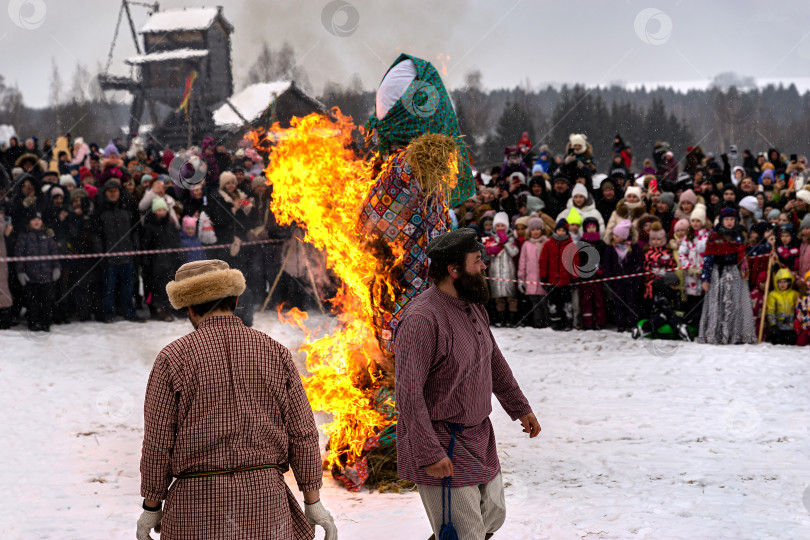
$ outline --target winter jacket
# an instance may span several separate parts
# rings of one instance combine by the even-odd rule
[[[799,298],[798,292],[792,288],[793,282],[793,276],[790,270],[782,268],[773,276],[773,290],[768,294],[767,301],[767,321],[769,326],[774,327],[779,331],[790,330],[794,328],[793,324],[796,308]],[[785,279],[790,280],[790,285],[788,289],[784,291],[779,290],[777,281]]]
[[[530,238],[526,240],[521,248],[517,275],[519,280],[534,282],[540,282],[539,265],[540,255],[543,246],[547,240],[546,236],[542,236],[536,240]],[[525,295],[546,295],[546,290],[540,285],[530,283],[526,283]]]
[[[801,276],[805,276],[810,270],[810,242],[803,241],[800,245],[799,252],[799,256],[798,271],[797,275]]]
[[[10,308],[13,304],[13,302],[9,285],[9,263],[0,260],[0,309]],[[0,258],[5,258],[7,255],[7,237],[5,237],[4,231],[0,230]],[[0,226],[4,227],[4,224],[0,220]]]
[[[16,246],[15,256],[20,257],[54,255],[58,254],[57,244],[44,230],[36,231],[30,230],[18,236]],[[41,284],[51,283],[53,279],[52,273],[54,269],[61,268],[59,261],[55,260],[47,260],[43,261],[16,262],[16,273],[26,273],[32,283]]]
[[[504,231],[494,232],[490,235],[486,236],[483,243],[490,258],[488,271],[491,278],[513,280],[517,277],[513,258],[520,253],[511,235]],[[504,281],[490,281],[491,296],[495,298],[516,296],[516,283]]]
[[[539,265],[540,281],[550,283],[557,286],[569,286],[578,276],[571,272],[576,272],[579,267],[579,255],[573,241],[569,235],[564,240],[560,240],[553,235],[550,239],[546,241],[541,251]],[[570,245],[571,247],[568,252],[564,252]]]
[[[180,246],[184,248],[201,247],[202,244],[198,236],[189,236],[181,230],[179,233]],[[194,251],[189,251],[183,252],[184,256],[184,262],[189,262],[208,259],[207,258],[204,250],[196,250]]]
[[[665,247],[649,247],[645,250],[644,257],[643,270],[648,273],[644,277],[645,282],[644,299],[652,299],[654,295],[653,288],[653,282],[657,279],[661,278],[667,271],[675,270],[677,265],[674,255]]]
[[[678,255],[680,262],[680,266],[686,268],[684,274],[684,291],[686,295],[693,296],[703,296],[703,291],[700,277],[702,273],[703,263],[703,255],[709,234],[708,229],[702,229],[695,234],[694,238],[690,240],[686,238],[680,243]]]
[[[787,268],[794,271],[799,271],[800,255],[801,250],[799,241],[794,238],[788,245],[782,244],[777,238],[776,247],[776,253],[781,263]],[[800,272],[799,275],[803,275]]]
[[[95,252],[116,252],[133,251],[139,248],[139,238],[137,217],[125,209],[122,198],[112,204],[105,196],[106,190],[103,189],[101,195],[97,201],[97,207],[93,217],[94,229],[93,247]],[[106,258],[107,264],[126,264],[134,262],[134,256],[130,255],[119,256]]]
[[[160,221],[154,213],[148,215],[143,233],[143,239],[141,247],[145,250],[171,249],[180,247],[180,240],[177,231],[167,216]],[[146,259],[146,264],[152,276],[164,276],[173,275],[177,269],[185,261],[181,252],[173,252],[175,253],[157,254],[149,255]]]

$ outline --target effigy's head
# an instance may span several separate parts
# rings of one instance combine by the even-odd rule
[[[438,134],[452,137],[457,147],[457,180],[448,201],[450,207],[456,206],[474,194],[475,188],[468,154],[451,101],[438,72],[431,63],[402,53],[387,71],[377,92],[375,111],[366,124],[367,137],[376,139],[379,152],[384,155],[409,146],[413,140],[424,134]]]

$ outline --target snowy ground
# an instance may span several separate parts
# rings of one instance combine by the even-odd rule
[[[613,332],[565,332],[496,329],[497,339],[544,428],[540,437],[530,441],[495,403],[493,418],[506,485],[508,518],[497,539],[625,539],[810,538],[810,438],[808,432],[810,358],[805,350],[767,345],[722,347],[688,344],[641,343]],[[167,323],[74,324],[55,328],[51,334],[30,334],[20,328],[0,333],[0,409],[4,412],[1,484],[6,492],[0,525],[4,539],[133,539],[141,500],[138,495],[143,396],[150,367],[159,348],[191,329],[187,322]],[[350,494],[326,477],[323,500],[335,517],[342,539],[421,539],[429,537],[429,527],[417,495]],[[280,324],[274,313],[257,317],[257,327],[293,348],[302,340],[300,332]]]

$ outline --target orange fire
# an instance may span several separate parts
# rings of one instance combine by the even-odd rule
[[[270,150],[269,163],[265,173],[273,189],[272,211],[280,224],[299,223],[305,230],[304,240],[327,254],[327,265],[342,281],[332,305],[338,320],[337,330],[318,339],[307,338],[300,350],[306,353],[306,368],[312,375],[302,380],[313,409],[331,414],[332,420],[320,427],[329,438],[329,453],[325,460],[328,466],[352,465],[360,456],[366,440],[394,422],[375,409],[373,397],[378,391],[385,373],[379,365],[386,362],[374,333],[373,306],[390,299],[379,297],[394,288],[381,283],[378,262],[365,246],[364,238],[356,229],[363,202],[374,181],[370,164],[359,158],[350,148],[355,127],[351,119],[334,109],[335,121],[318,114],[293,119],[288,130],[275,125],[263,135],[252,134],[254,146]],[[297,311],[284,314],[279,311],[280,320],[305,328],[306,313]]]

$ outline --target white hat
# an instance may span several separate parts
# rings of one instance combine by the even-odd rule
[[[572,148],[576,145],[580,145],[581,149],[576,153],[584,153],[587,148],[587,137],[583,134],[569,134],[569,141]]]
[[[642,196],[642,192],[640,188],[641,187],[634,186],[630,186],[625,189],[625,196],[629,194],[635,194],[638,199],[641,200]]]
[[[796,192],[796,198],[804,202],[809,205],[810,205],[810,190],[804,189],[802,189]]]
[[[697,219],[704,223],[705,223],[706,219],[706,205],[699,203],[694,206],[695,207],[690,215],[690,220]]]
[[[586,197],[587,199],[588,195],[588,192],[586,188],[583,184],[577,183],[574,187],[572,193],[572,197],[576,195],[582,195]]]
[[[758,208],[758,201],[756,197],[750,195],[745,197],[741,200],[739,204],[740,208],[745,209],[753,214]]]
[[[510,179],[516,178],[521,182],[519,183],[525,184],[526,182],[526,178],[524,174],[522,172],[516,171],[517,172],[513,172],[510,176]]]
[[[509,225],[509,218],[507,212],[499,212],[494,215],[493,221],[493,228],[500,223],[504,224],[508,229]]]

